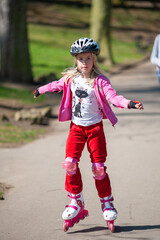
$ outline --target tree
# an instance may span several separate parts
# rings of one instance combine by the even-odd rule
[[[26,16],[26,0],[0,0],[0,36],[1,58],[1,78],[5,81],[10,80],[8,81],[15,82],[32,83],[33,81],[28,45],[27,31]]]
[[[91,37],[100,44],[101,50],[101,57],[105,59],[109,64],[114,64],[113,56],[112,52],[111,41],[111,12],[112,6],[111,8],[112,1],[110,0],[92,0],[91,15],[91,27],[90,31],[91,33]]]

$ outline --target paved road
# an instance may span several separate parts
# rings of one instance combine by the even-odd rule
[[[84,196],[87,208],[90,216],[75,226],[66,233],[62,232],[62,222],[61,215],[68,201],[66,193],[64,189],[64,171],[61,167],[61,163],[64,159],[65,144],[68,132],[69,123],[60,123],[56,121],[53,122],[55,130],[52,134],[27,145],[18,148],[8,149],[0,149],[0,182],[5,182],[14,186],[7,195],[5,201],[0,201],[0,240],[68,240],[72,238],[76,240],[105,239],[127,239],[160,240],[160,174],[159,174],[160,162],[160,90],[154,73],[155,69],[148,61],[135,68],[123,72],[110,78],[113,85],[117,90],[117,92],[131,99],[136,99],[140,100],[144,103],[145,111],[131,110],[122,110],[114,109],[119,119],[119,122],[114,129],[108,121],[104,121],[104,126],[107,140],[108,156],[107,164],[113,190],[114,202],[119,214],[116,223],[116,232],[113,234],[109,232],[103,219],[98,198],[92,177],[89,155],[86,149],[84,150],[80,165],[84,183]]]

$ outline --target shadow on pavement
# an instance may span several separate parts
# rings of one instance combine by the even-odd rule
[[[149,230],[160,229],[160,225],[144,225],[140,226],[115,226],[115,233],[126,232],[145,230]],[[109,229],[107,227],[97,226],[98,227],[93,227],[85,229],[72,232],[68,232],[67,234],[83,233],[96,232],[101,231],[105,231]]]
[[[128,93],[148,93],[146,94],[151,93],[157,93],[158,92],[159,94],[160,90],[160,86],[156,86],[158,87],[153,87],[145,88],[141,89],[143,88],[130,88],[122,90],[116,91],[120,93],[121,92],[123,92],[123,94]]]
[[[160,229],[160,225],[143,225],[145,226],[141,225],[143,226],[116,226],[115,230],[117,231],[115,231],[116,233],[121,232],[130,232],[136,230],[147,230]]]
[[[123,116],[121,117],[128,116],[141,116],[139,115],[144,116],[160,116],[160,113],[158,112],[136,112],[138,113],[134,112],[127,112],[129,113],[123,112],[125,113],[116,113],[117,118],[118,117]]]
[[[85,229],[72,232],[67,233],[69,234],[82,233],[96,232],[100,231],[104,231],[105,229],[105,232],[107,228],[106,227],[98,226],[97,227],[93,227]]]

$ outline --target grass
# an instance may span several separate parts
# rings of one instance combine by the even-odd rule
[[[37,77],[43,75],[48,74],[52,72],[59,78],[61,76],[61,72],[66,68],[72,66],[73,66],[73,59],[70,54],[70,51],[69,53],[71,43],[75,41],[75,39],[80,38],[82,35],[79,31],[71,30],[68,29],[54,28],[50,26],[44,26],[29,24],[29,28],[30,50],[32,62],[34,76]],[[87,32],[82,36],[88,36],[88,32]]]
[[[24,89],[24,90],[13,88],[6,87],[2,86],[0,86],[0,98],[14,99],[19,100],[23,103],[27,104],[31,104],[35,103],[35,99],[33,97],[33,93],[31,91],[27,90]],[[46,98],[43,94],[41,97],[36,99],[36,102],[41,102],[45,100]]]
[[[47,75],[52,72],[57,76],[57,79],[61,77],[61,73],[65,68],[73,66],[73,59],[69,52],[71,44],[77,39],[81,37],[90,37],[89,27],[90,23],[90,17],[91,9],[88,7],[81,8],[73,6],[71,7],[66,5],[52,4],[35,5],[35,4],[29,3],[29,7],[30,11],[29,16],[29,22],[36,18],[38,19],[38,22],[43,24],[28,24],[30,50],[32,62],[33,73],[36,78],[42,75]],[[159,23],[159,10],[155,11],[138,9],[139,10],[131,9],[114,8],[112,12],[112,45],[114,61],[118,64],[124,64],[134,60],[142,59],[151,49],[153,42],[148,43],[151,37],[149,33],[159,28],[158,21]],[[136,45],[135,38],[143,35],[141,46]],[[107,70],[109,66],[103,66],[101,63],[101,67],[105,70]],[[145,50],[140,47],[145,46]],[[148,32],[146,35],[146,28]]]
[[[0,191],[0,200],[4,200],[4,196],[3,198],[4,192]]]
[[[33,141],[38,135],[43,134],[45,130],[43,129],[24,130],[24,129],[18,126],[15,126],[9,123],[5,123],[5,125],[0,125],[0,143],[25,143]]]
[[[0,200],[2,198],[4,193],[2,192],[0,192]]]
[[[61,73],[65,68],[73,66],[74,62],[73,58],[70,54],[70,46],[75,40],[81,37],[90,37],[89,29],[90,11],[89,7],[80,9],[75,7],[69,7],[61,5],[51,4],[46,4],[40,9],[33,7],[33,11],[35,15],[37,11],[39,22],[45,23],[45,25],[28,23],[29,45],[34,79],[44,75],[48,75],[53,72],[59,80]],[[126,63],[135,60],[141,59],[145,56],[146,52],[142,51],[137,45],[134,39],[135,34],[134,29],[148,29],[155,31],[157,24],[159,21],[159,11],[148,11],[150,10],[144,12],[136,10],[136,13],[134,10],[114,9],[112,15],[112,47],[114,59],[117,64]],[[11,123],[0,123],[0,143],[16,143],[29,142],[36,138],[40,134],[46,130],[36,130],[38,129],[27,130],[21,127],[12,125]],[[0,98],[11,99],[15,99],[20,101],[25,104],[34,104],[35,102],[32,92],[25,89],[23,90],[0,86]],[[36,99],[36,102],[46,101],[44,95]],[[100,65],[104,70],[108,70],[110,66],[105,66],[101,64]],[[137,34],[140,35],[140,30]],[[150,48],[151,50],[151,43]]]
[[[10,143],[9,144],[15,143],[13,144],[27,143],[32,141],[38,137],[39,135],[44,133],[45,131],[45,129],[27,129],[27,131],[24,127],[20,127],[16,125],[14,125],[8,122],[0,122],[0,143],[6,144]],[[35,103],[35,99],[33,98],[33,94],[31,91],[27,90],[23,90],[12,88],[0,86],[0,98],[5,98],[7,102],[10,99],[15,99],[19,101],[24,104],[31,104]],[[36,103],[39,102],[45,101],[46,98],[43,94],[41,97],[36,99]]]
[[[135,42],[127,41],[123,41],[115,38],[112,40],[113,44],[113,52],[114,58],[116,63],[126,63],[132,60],[138,60],[145,56],[143,55],[145,54],[140,53],[137,49],[136,43]]]
[[[29,29],[30,49],[33,69],[34,77],[38,77],[42,75],[47,75],[52,72],[59,78],[61,77],[61,73],[65,68],[73,66],[74,63],[73,58],[70,54],[70,47],[73,42],[77,39],[81,37],[85,37],[85,36],[89,37],[89,33],[86,29],[85,33],[81,34],[81,32],[77,30],[66,29],[58,28],[54,28],[50,26],[43,26],[30,24]],[[123,63],[134,59],[134,60],[142,58],[143,54],[139,52],[134,42],[125,40],[120,40],[113,37],[112,43],[112,47],[114,56],[116,63]],[[107,70],[107,66],[101,66],[106,70]]]

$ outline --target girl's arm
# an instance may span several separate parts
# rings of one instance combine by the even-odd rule
[[[107,78],[107,81],[103,81],[103,91],[106,98],[110,103],[117,107],[122,108],[134,108],[142,110],[143,108],[143,107],[142,103],[138,101],[134,101],[127,99],[121,95],[117,95],[115,88],[114,90],[111,84]]]
[[[43,86],[42,86],[35,90],[33,94],[34,94],[34,98],[38,97],[38,96],[47,92],[61,92],[59,91],[63,90],[64,82],[64,78],[63,76],[60,80],[56,81],[54,81]]]

